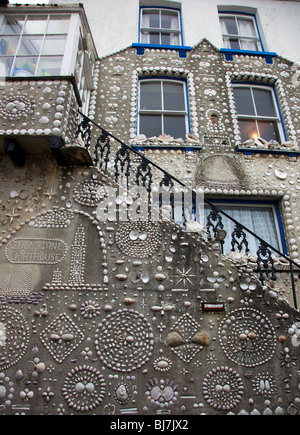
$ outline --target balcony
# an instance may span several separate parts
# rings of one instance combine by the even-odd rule
[[[77,125],[77,112],[79,108],[85,113],[87,109],[90,94],[93,89],[93,70],[97,56],[83,8],[79,6],[66,7],[38,6],[9,6],[0,9],[0,90],[1,94],[0,109],[0,153],[7,153],[15,165],[20,166],[24,165],[27,154],[39,154],[52,152],[60,165],[67,164],[68,156],[62,151],[74,135]]]

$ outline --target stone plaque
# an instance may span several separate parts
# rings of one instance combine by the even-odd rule
[[[12,241],[7,247],[5,252],[7,258],[10,263],[19,264],[58,264],[63,260],[67,252],[67,245],[62,241],[58,239],[20,238]]]

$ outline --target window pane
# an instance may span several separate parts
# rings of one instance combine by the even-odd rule
[[[240,222],[250,230],[280,251],[280,243],[278,237],[274,215],[272,207],[262,207],[239,205],[234,206],[222,205],[218,205],[216,206],[226,213],[234,219]],[[234,230],[235,224],[228,219],[223,219],[224,228],[228,235],[225,240],[224,253],[228,253],[232,250],[231,243],[231,238],[230,236]],[[250,235],[247,235],[247,240],[249,244],[250,254],[256,254],[259,247],[259,241]],[[209,213],[211,209],[205,209],[206,217]]]
[[[230,47],[228,48],[235,49],[239,49],[237,50],[241,49],[240,44],[238,39],[230,38],[229,41]]]
[[[62,62],[62,57],[48,57],[46,58],[41,58],[39,64],[37,74],[39,76],[55,76],[60,75]]]
[[[10,76],[11,71],[11,67],[13,63],[13,57],[9,58],[4,57],[0,57],[0,79],[4,78],[2,77]]]
[[[276,122],[264,121],[259,121],[258,123],[259,133],[260,137],[261,137],[267,141],[269,141],[274,140],[279,142],[280,140],[280,136],[278,130],[277,124]]]
[[[255,111],[254,109],[251,91],[249,88],[234,88],[234,94],[237,111],[239,115],[255,115]]]
[[[0,39],[0,54],[3,55],[15,55],[20,37],[21,36],[7,36]]]
[[[246,39],[241,39],[239,40],[240,44],[240,49],[245,50],[255,51],[259,51],[259,47],[257,42],[256,40]]]
[[[171,41],[171,39],[172,35],[170,34],[162,33],[161,36],[161,44],[164,45],[174,45]]]
[[[248,19],[246,19],[238,18],[239,35],[244,36],[256,36],[256,34],[253,21]]]
[[[243,142],[244,142],[250,139],[254,139],[258,137],[259,136],[259,132],[257,131],[256,122],[253,120],[245,120],[239,119],[239,126],[241,131],[242,141]]]
[[[15,67],[13,73],[13,77],[19,77],[23,76],[25,77],[34,75],[38,59],[37,57],[28,57],[24,56],[26,57],[17,57]]]
[[[142,83],[141,82],[140,90],[141,94],[140,101],[140,110],[160,110],[162,109],[161,100],[161,83],[159,80],[158,82]]]
[[[43,41],[43,37],[41,36],[23,36],[21,42],[17,55],[39,55],[41,51]]]
[[[169,134],[176,139],[177,138],[185,138],[186,134],[185,116],[177,116],[165,115],[164,118],[164,132],[165,134]]]
[[[24,24],[24,17],[17,17],[13,16],[15,17],[7,17],[5,18],[1,28],[1,34],[20,34]]]
[[[139,127],[140,134],[144,134],[146,137],[159,136],[162,134],[161,117],[160,115],[140,115],[140,129]]]
[[[63,55],[65,51],[66,38],[63,37],[47,36],[45,40],[42,52],[43,55]]]
[[[42,34],[46,33],[48,17],[46,15],[42,16],[29,16],[26,23],[24,33],[27,34]]]
[[[151,32],[150,34],[149,32],[150,37],[150,41],[145,43],[156,44],[160,44],[160,35],[159,33],[155,33]]]
[[[159,12],[157,11],[149,11],[147,12],[143,12],[143,19],[142,26],[148,28],[160,28],[159,17]]]
[[[220,19],[222,28],[223,34],[238,35],[238,29],[237,27],[235,18],[231,18],[225,17]]]
[[[67,34],[68,32],[69,27],[70,17],[65,15],[61,16],[58,16],[54,15],[56,16],[51,16],[50,19],[47,32],[49,34]]]
[[[164,82],[163,84],[164,96],[164,110],[185,111],[185,106],[184,89],[183,84],[179,83]]]
[[[176,13],[171,14],[171,13],[166,12],[162,11],[161,14],[161,27],[162,29],[166,29],[179,30],[179,25],[178,14]]]
[[[263,89],[258,89],[254,88],[253,91],[254,98],[258,116],[265,116],[276,117],[276,114],[273,102],[272,93],[271,91]]]

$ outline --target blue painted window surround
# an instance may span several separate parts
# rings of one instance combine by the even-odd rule
[[[220,52],[225,54],[226,61],[233,61],[233,55],[243,55],[252,56],[259,57],[257,56],[264,57],[265,59],[267,64],[273,64],[273,57],[277,57],[277,53],[273,52],[255,51],[239,50],[227,49],[221,48]]]
[[[145,49],[157,49],[174,50],[178,51],[181,58],[186,58],[187,52],[191,51],[192,47],[183,45],[182,22],[181,13],[180,9],[159,7],[140,7],[139,28],[139,43],[133,43],[132,46],[137,49],[137,54],[143,56]]]
[[[175,79],[163,77],[164,78],[155,77],[153,78],[141,78],[139,84],[139,99],[138,116],[139,134],[146,134],[147,137],[158,136],[165,134],[171,134],[175,139],[180,137],[184,139],[189,130],[189,115],[188,104],[187,85],[185,80]]]
[[[242,153],[246,156],[251,156],[254,154],[264,154],[281,155],[285,155],[289,157],[296,157],[300,156],[300,152],[295,151],[281,150],[261,149],[254,149],[242,148],[238,146],[237,145],[236,151]]]
[[[273,140],[280,142],[286,140],[286,136],[278,102],[273,86],[254,83],[245,83],[233,82],[233,89],[239,124],[243,142],[249,139],[254,139],[258,137],[261,137],[268,141]]]
[[[229,215],[242,223],[256,234],[269,243],[275,248],[279,250],[285,255],[287,255],[287,248],[284,228],[280,210],[280,203],[277,201],[261,201],[221,199],[208,199],[214,204]],[[259,246],[259,242],[247,233],[247,239],[250,244],[250,251],[252,255],[255,254]],[[230,235],[234,229],[234,224],[224,218],[223,223],[228,234]],[[225,250],[229,252],[231,249],[229,236],[228,244]],[[205,212],[208,214],[209,210]]]
[[[255,15],[241,12],[227,11],[220,11],[219,14],[221,26],[223,26],[222,32],[225,46],[226,42],[230,47],[223,48],[219,51],[224,54],[227,61],[233,61],[233,55],[245,55],[257,57],[259,56],[265,58],[267,64],[273,64],[273,57],[277,57],[277,53],[273,52],[268,52],[264,50],[263,44],[256,17]],[[239,23],[239,19],[242,24],[242,22],[250,24],[247,29],[245,25],[244,35],[242,35],[242,30],[238,29]],[[226,19],[228,20],[227,27],[227,35],[226,32]],[[236,25],[234,24],[234,20],[236,21]],[[249,36],[246,36],[247,32]]]

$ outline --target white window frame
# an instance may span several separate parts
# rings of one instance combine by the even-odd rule
[[[149,7],[141,7],[140,12],[140,42],[143,43],[143,35],[146,33],[159,33],[159,45],[166,45],[162,43],[162,34],[174,34],[178,35],[179,44],[167,44],[171,46],[176,45],[182,46],[182,36],[181,15],[181,11],[176,9],[169,8]],[[176,13],[178,20],[178,29],[166,29],[161,27],[157,28],[153,27],[143,27],[143,14],[148,12],[159,12],[159,18],[161,25],[161,17],[163,12],[170,13],[168,14],[175,15]]]
[[[83,36],[80,34],[79,40],[77,46],[77,51],[75,55],[74,65],[73,69],[75,77],[76,82],[78,87],[79,94],[82,104],[82,112],[86,115],[88,115],[88,110],[91,92],[94,87],[93,82],[93,68],[91,65],[91,61],[89,53],[84,49]],[[76,70],[77,59],[80,52],[80,60],[79,71]],[[81,51],[79,49],[81,44]],[[94,61],[94,57],[92,60]]]
[[[229,13],[227,14],[223,13],[219,13],[220,24],[221,26],[221,19],[224,18],[231,18],[235,19],[237,28],[239,32],[239,34],[237,35],[225,33],[222,32],[223,42],[225,47],[228,48],[226,42],[229,42],[230,39],[237,39],[239,43],[240,48],[238,49],[242,50],[246,50],[242,48],[241,49],[241,44],[240,40],[244,40],[255,41],[257,45],[257,51],[263,51],[263,49],[260,38],[256,21],[254,16],[246,14],[241,14]],[[252,22],[255,33],[255,36],[249,36],[240,34],[240,29],[238,21],[240,19],[247,20]]]
[[[6,17],[7,16],[11,17],[15,15],[16,17],[20,16],[25,17],[25,21],[23,27],[20,37],[18,47],[20,44],[22,39],[23,33],[28,17],[41,16],[46,16],[49,23],[50,15],[52,19],[56,15],[62,16],[63,15],[70,16],[70,20],[69,27],[67,35],[66,40],[64,55],[58,55],[57,57],[62,57],[61,69],[59,75],[64,76],[72,75],[74,73],[74,69],[76,60],[76,52],[77,50],[80,32],[80,15],[77,13],[63,13],[61,10],[56,13],[51,12],[47,13],[40,12],[38,13],[31,13],[25,14],[20,11],[14,14],[10,10],[8,13],[0,16],[0,29]],[[47,58],[47,55],[41,55],[42,49],[38,56],[32,56],[38,58],[35,73],[32,77],[37,77],[41,76],[36,74],[38,70],[39,64],[41,58]],[[13,63],[11,67],[11,73],[9,77],[12,77],[12,72],[13,74],[15,64],[17,59],[23,57],[16,54],[14,56],[10,56],[13,58]],[[46,33],[44,33],[43,38],[46,39]],[[50,55],[49,57],[56,57],[55,55]],[[35,37],[35,34],[29,35]],[[18,46],[16,52],[17,54]]]
[[[161,135],[167,134],[167,135],[172,133],[165,131],[164,124],[164,116],[171,115],[176,116],[180,116],[185,118],[185,131],[186,135],[189,131],[188,126],[188,108],[187,97],[186,82],[181,80],[160,78],[149,78],[139,80],[139,98],[138,105],[139,109],[138,114],[138,134],[144,133],[140,129],[140,119],[141,115],[161,115]],[[182,84],[183,93],[185,105],[185,111],[181,111],[163,110],[163,83],[167,82],[172,83]],[[141,109],[141,87],[143,83],[150,83],[153,82],[161,82],[161,94],[162,110],[155,110]]]
[[[281,142],[285,140],[283,127],[279,109],[277,101],[275,95],[275,91],[272,86],[267,86],[252,84],[237,84],[233,83],[232,85],[233,89],[242,88],[250,89],[251,94],[252,98],[252,102],[255,110],[255,115],[245,115],[237,113],[238,120],[250,120],[255,121],[257,132],[259,133],[258,121],[269,121],[276,122],[277,127],[279,136],[278,141]],[[257,110],[253,94],[253,90],[254,88],[262,90],[266,90],[271,93],[274,110],[276,114],[276,117],[264,116],[260,116],[257,114]],[[250,139],[256,139],[254,138],[249,138]],[[260,136],[260,134],[257,135]]]

